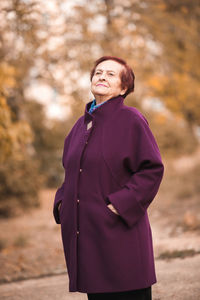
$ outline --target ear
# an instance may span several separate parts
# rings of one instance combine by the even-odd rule
[[[125,89],[121,90],[120,95],[122,95],[122,96],[126,93],[127,89],[126,87]]]

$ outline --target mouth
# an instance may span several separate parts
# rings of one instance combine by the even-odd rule
[[[97,84],[96,85],[96,86],[100,86],[107,87],[106,85],[99,83]]]

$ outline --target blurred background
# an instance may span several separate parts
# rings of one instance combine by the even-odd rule
[[[200,242],[198,238],[200,229],[199,197],[200,193],[200,87],[199,83],[200,73],[199,37],[200,29],[200,8],[198,0],[92,0],[1,0],[0,5],[0,223],[2,230],[0,236],[0,255],[2,272],[0,282],[5,282],[23,278],[64,272],[65,268],[59,231],[60,227],[53,222],[52,209],[55,190],[63,181],[62,154],[64,139],[75,122],[84,112],[85,104],[91,100],[89,74],[94,61],[104,55],[115,55],[127,60],[133,69],[136,77],[135,92],[126,98],[125,104],[139,109],[146,117],[157,140],[165,166],[165,175],[159,193],[150,210],[155,244],[156,257],[159,259],[194,256],[200,253]]]

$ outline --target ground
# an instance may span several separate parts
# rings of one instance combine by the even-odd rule
[[[41,207],[9,220],[0,220],[1,229],[0,238],[0,263],[1,267],[0,278],[0,300],[21,300],[25,299],[36,300],[54,299],[65,300],[76,299],[82,300],[86,299],[86,295],[78,293],[68,293],[68,282],[61,239],[60,226],[55,223],[52,214],[52,207],[55,190],[44,190],[40,192],[41,203]],[[188,211],[186,205],[177,205],[173,207],[163,204],[164,196],[158,196],[152,204],[149,212],[153,235],[158,283],[153,288],[153,300],[165,299],[196,300],[200,299],[200,287],[199,283],[200,275],[200,238],[198,226],[193,230],[185,230],[183,224],[184,218],[181,219],[179,215],[184,216],[184,212]],[[193,213],[189,217],[193,218]]]

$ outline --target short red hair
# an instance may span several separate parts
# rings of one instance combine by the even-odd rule
[[[134,86],[135,76],[133,71],[130,66],[126,63],[126,61],[120,58],[113,56],[104,56],[95,61],[93,68],[91,71],[90,76],[90,78],[91,82],[94,75],[96,67],[102,62],[107,60],[111,60],[115,61],[124,66],[124,68],[121,73],[120,75],[121,79],[121,85],[122,89],[127,89],[124,95],[123,96],[124,98],[130,93],[134,91]]]

